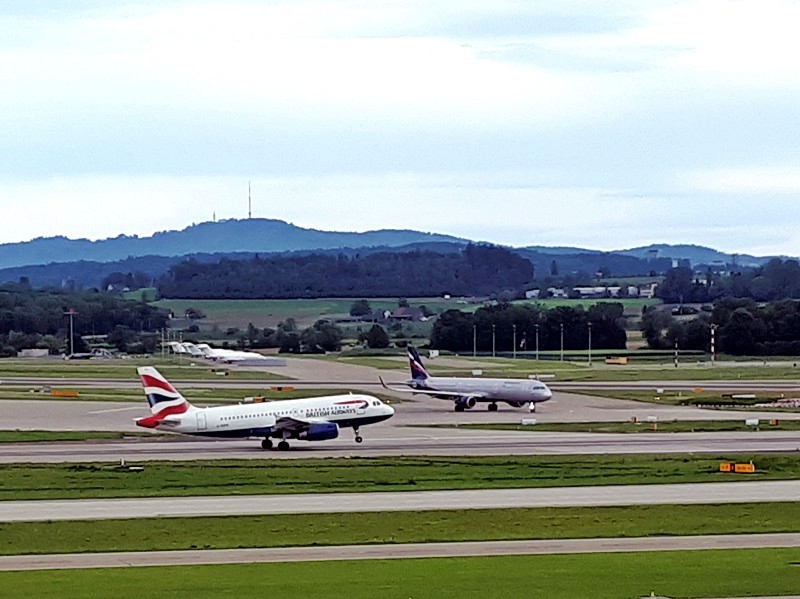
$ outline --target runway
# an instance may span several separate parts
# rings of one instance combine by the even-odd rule
[[[707,536],[595,539],[538,540],[362,545],[315,547],[263,548],[219,550],[128,552],[106,553],[33,555],[25,556],[0,556],[0,571],[129,567],[144,567],[170,565],[200,565],[351,560],[428,558],[591,553],[644,552],[721,549],[773,548],[800,548],[800,534],[784,534],[723,535]]]
[[[366,438],[362,444],[356,444],[347,430],[339,439],[318,443],[295,441],[288,452],[261,450],[258,440],[200,440],[180,438],[140,440],[0,444],[0,463],[117,462],[122,459],[129,463],[163,460],[240,459],[295,459],[304,458],[483,455],[487,456],[693,453],[705,453],[723,456],[732,453],[800,452],[800,432],[783,432],[624,434],[533,432],[519,432],[388,427],[381,430],[361,429]]]
[[[633,417],[640,423],[654,418],[661,422],[672,420],[716,420],[777,419],[800,418],[800,413],[719,410],[612,399],[574,393],[556,392],[552,400],[538,406],[536,414],[502,405],[498,412],[489,412],[483,407],[457,414],[452,409],[452,402],[420,396],[396,405],[396,415],[385,423],[361,428],[364,443],[356,445],[351,429],[342,430],[338,439],[317,443],[294,441],[289,452],[261,451],[258,440],[211,440],[200,437],[174,436],[107,441],[0,444],[0,463],[29,462],[87,462],[214,459],[286,459],[314,457],[435,455],[512,455],[674,453],[789,452],[800,451],[800,432],[762,431],[750,430],[722,433],[658,433],[616,434],[539,432],[534,425],[522,432],[439,428],[428,425],[458,425],[470,423],[495,423],[520,424],[522,420],[535,419],[537,423],[563,422],[630,421]],[[0,422],[5,430],[101,431],[142,432],[134,423],[134,419],[148,413],[146,402],[115,402],[21,399],[0,401]]]
[[[348,493],[320,493],[278,495],[167,497],[67,500],[3,501],[0,522],[146,518],[317,513],[354,513],[373,512],[554,507],[582,507],[675,504],[700,504],[795,501],[800,494],[800,480],[781,481],[752,481],[738,482],[568,487]]]

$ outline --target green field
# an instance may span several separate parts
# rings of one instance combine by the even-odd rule
[[[307,326],[321,318],[335,319],[348,317],[351,306],[356,298],[325,298],[321,299],[306,299],[222,300],[199,300],[163,299],[151,303],[157,307],[170,310],[177,316],[184,314],[189,307],[201,310],[207,317],[194,323],[205,327],[216,326],[223,330],[228,327],[245,328],[251,323],[257,327],[273,327],[288,318],[294,318],[301,326]],[[639,315],[643,306],[659,304],[661,300],[637,299],[594,299],[588,300],[545,299],[541,300],[517,300],[512,304],[538,306],[544,309],[552,309],[559,306],[582,307],[586,308],[601,302],[622,303],[626,314]],[[440,313],[450,309],[455,309],[465,312],[474,312],[485,304],[481,302],[472,303],[460,298],[445,299],[441,297],[423,297],[419,298],[408,298],[409,304],[414,307],[424,305],[433,312]],[[372,310],[395,310],[398,306],[398,298],[367,298]]]
[[[142,472],[131,472],[114,464],[9,464],[0,469],[0,500],[265,494],[541,487],[563,486],[740,481],[743,475],[720,473],[718,467],[721,461],[754,462],[758,472],[746,476],[747,480],[800,479],[800,461],[795,454],[732,455],[686,456],[679,455],[456,457],[340,458],[290,460],[273,459],[228,461],[220,460],[181,462],[146,462]]]
[[[650,403],[672,405],[691,405],[701,407],[717,407],[727,409],[744,409],[753,410],[756,404],[767,403],[788,397],[797,397],[800,393],[788,391],[753,391],[741,392],[745,395],[755,395],[755,398],[732,398],[733,393],[710,392],[702,389],[703,382],[699,381],[698,386],[694,391],[684,390],[665,390],[661,393],[657,393],[655,389],[647,390],[603,389],[578,389],[570,390],[571,393]],[[782,411],[793,412],[797,409],[772,407],[762,408],[778,412]]]
[[[189,597],[196,599],[285,597],[289,598],[318,597],[356,599],[388,598],[417,599],[477,598],[614,599],[651,596],[696,597],[775,596],[800,593],[800,549],[759,549],[753,550],[693,551],[457,558],[401,560],[383,560],[142,568],[126,568],[16,572],[0,572],[0,585],[5,599],[29,599],[33,597],[139,599],[144,595],[150,599]]]
[[[224,377],[217,372],[226,372],[237,379],[252,380],[275,380],[291,378],[260,370],[238,370],[227,366],[213,365],[201,361],[193,362],[188,358],[166,357],[155,356],[150,358],[141,358],[77,361],[26,359],[0,359],[0,380],[5,377],[65,378],[69,379],[96,378],[138,381],[136,370],[138,366],[155,366],[166,378],[178,380],[216,380]]]
[[[190,402],[200,406],[242,402],[246,398],[260,398],[265,401],[275,401],[350,393],[352,389],[338,388],[293,388],[289,385],[276,385],[284,390],[274,390],[270,387],[236,388],[213,388],[175,385]],[[77,397],[59,398],[30,387],[3,385],[0,389],[0,400],[13,400],[17,399],[34,400],[85,401],[140,402],[144,411],[148,408],[142,389],[109,389],[89,387],[84,389],[76,385],[56,387],[60,389],[67,389],[78,392]],[[376,392],[369,393],[391,404],[402,403],[400,399]]]
[[[687,432],[743,432],[766,431],[800,431],[800,419],[779,420],[774,426],[768,421],[760,421],[758,427],[747,426],[743,419],[735,421],[728,420],[714,421],[686,421],[672,420],[653,423],[643,422],[585,422],[563,423],[538,423],[531,425],[497,423],[446,425],[417,425],[426,427],[486,430],[501,430],[531,432],[564,432],[652,434]]]
[[[155,436],[151,433],[128,433],[96,431],[0,431],[0,443],[39,442],[54,442],[79,441],[103,439],[120,439],[130,437],[150,437]]]
[[[0,524],[0,555],[167,550],[221,549],[253,547],[330,546],[340,545],[540,539],[613,538],[730,534],[791,533],[800,531],[800,504],[793,502],[707,505],[670,505],[580,508],[570,507],[522,509],[374,512],[346,514],[290,514],[280,515],[149,519],[146,526],[138,519],[30,522],[14,522]],[[476,526],[476,522],[491,522],[491,526]]]
[[[184,314],[188,308],[193,307],[202,311],[207,316],[195,323],[199,325],[210,326],[217,325],[221,330],[230,327],[245,328],[251,323],[257,327],[273,327],[289,318],[294,318],[300,326],[309,326],[315,321],[322,318],[332,319],[349,317],[349,311],[356,298],[327,298],[323,299],[305,299],[223,300],[199,300],[165,299],[151,303],[157,307],[172,310],[176,317]],[[461,304],[457,299],[446,300],[438,296],[437,298],[408,298],[410,305],[416,307],[424,305],[436,313],[454,308],[472,312],[483,304]],[[395,310],[398,306],[398,298],[368,298],[370,306],[373,310]]]

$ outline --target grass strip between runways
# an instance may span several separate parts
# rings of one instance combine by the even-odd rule
[[[61,499],[271,494],[510,488],[665,483],[725,482],[747,480],[784,480],[800,478],[800,460],[796,454],[733,454],[713,456],[668,454],[658,455],[513,456],[485,457],[328,458],[304,460],[214,460],[183,462],[144,462],[141,471],[132,471],[117,464],[11,464],[0,467],[0,500]],[[754,462],[757,472],[745,475],[719,472],[719,463],[726,462]]]
[[[403,512],[373,512],[346,514],[308,514],[112,520],[30,522],[0,523],[0,554],[26,554],[270,547],[536,539],[602,538],[800,532],[800,502],[703,505],[670,505],[576,508],[514,508],[494,510],[459,510]]]
[[[397,598],[423,599],[519,598],[573,599],[577,598],[612,599],[658,596],[695,597],[781,596],[800,593],[800,549],[743,549],[727,550],[586,554],[350,561],[143,568],[114,568],[17,572],[0,572],[0,584],[4,599],[28,599],[32,597],[141,599],[142,595],[150,599],[188,597],[198,599],[279,597],[285,599],[316,597],[356,599]]]

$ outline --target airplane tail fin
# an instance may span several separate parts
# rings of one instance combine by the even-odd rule
[[[423,380],[429,378],[429,376],[415,347],[409,345],[407,350],[409,359],[412,378],[416,380]]]
[[[153,417],[149,417],[160,420],[167,416],[174,414],[182,414],[195,408],[153,367],[139,367],[137,371],[143,386]]]

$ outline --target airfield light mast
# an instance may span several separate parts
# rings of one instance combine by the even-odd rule
[[[252,209],[251,190],[251,183],[252,182],[248,181],[248,220],[252,218]]]
[[[74,333],[73,320],[73,316],[78,313],[75,309],[70,309],[63,313],[69,316],[70,334],[70,355],[74,355]]]

